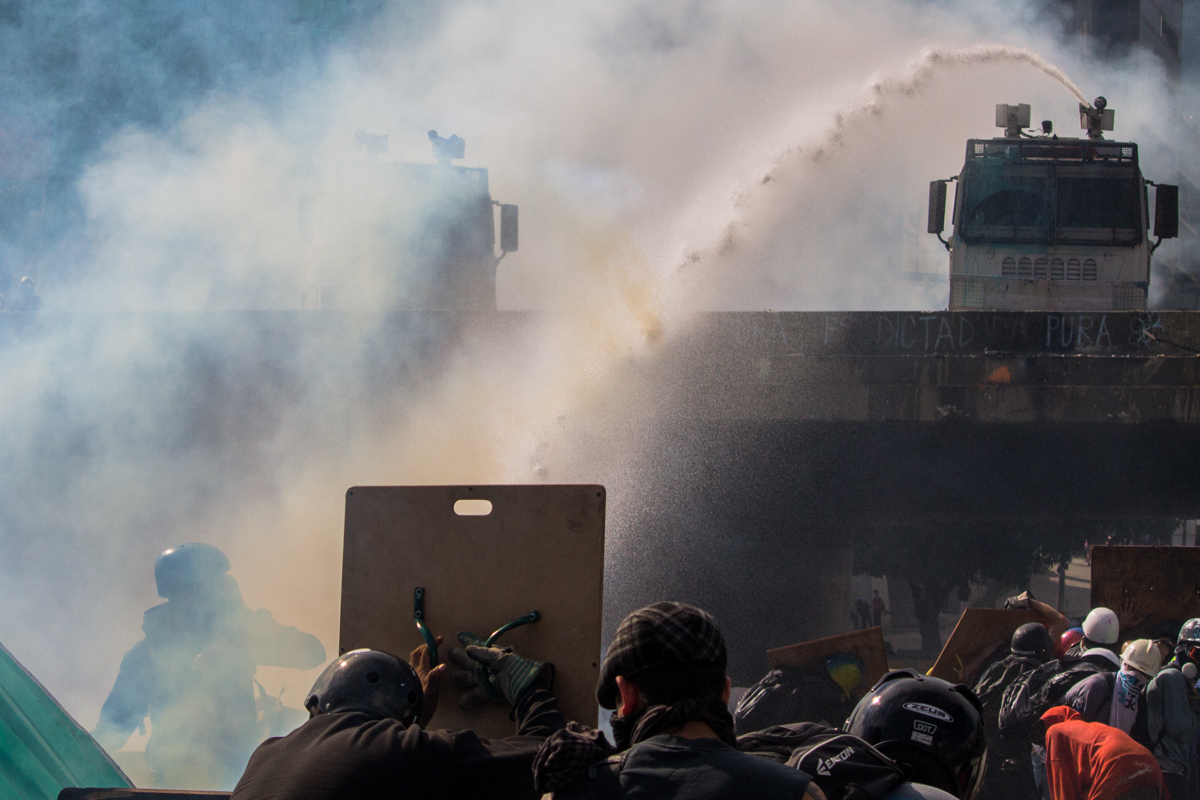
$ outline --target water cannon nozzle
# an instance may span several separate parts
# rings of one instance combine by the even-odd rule
[[[440,137],[436,130],[429,130],[428,136],[433,148],[434,157],[440,165],[450,166],[452,159],[460,159],[465,157],[465,140],[455,134],[447,138]]]
[[[1114,130],[1115,114],[1114,110],[1107,108],[1107,100],[1102,95],[1095,99],[1093,107],[1080,102],[1080,126],[1087,131],[1088,139],[1103,139],[1103,132]]]

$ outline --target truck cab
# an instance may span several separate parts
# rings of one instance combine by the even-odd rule
[[[1137,310],[1146,308],[1151,256],[1161,240],[1177,234],[1177,187],[1156,185],[1155,242],[1150,238],[1147,185],[1154,185],[1142,176],[1136,143],[1103,140],[1100,130],[1112,130],[1112,112],[1101,97],[1093,106],[1080,105],[1081,119],[1089,129],[1089,138],[1058,138],[1046,122],[1040,135],[1026,133],[1030,106],[997,106],[997,124],[1007,128],[1002,138],[968,140],[964,166],[958,177],[931,183],[929,231],[942,236],[947,183],[956,181],[951,237],[948,241],[951,310]]]

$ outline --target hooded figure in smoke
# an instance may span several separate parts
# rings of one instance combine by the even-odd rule
[[[325,649],[315,636],[278,623],[266,609],[251,610],[245,604],[224,553],[211,545],[195,543],[169,548],[158,557],[154,570],[158,594],[168,601],[146,610],[142,627],[146,637],[124,655],[115,685],[102,708],[99,722],[92,735],[110,752],[120,748],[149,714],[152,732],[144,756],[159,785],[200,789],[232,788],[259,739],[253,679],[258,665],[311,669],[325,660]]]

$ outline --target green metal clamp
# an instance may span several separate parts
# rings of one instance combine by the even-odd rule
[[[425,589],[417,586],[414,590],[414,621],[426,644],[429,652],[430,663],[432,667],[438,666],[439,662],[436,639],[428,627],[425,620],[424,601]],[[503,627],[497,634],[504,631]]]
[[[517,619],[504,625],[492,633],[485,641],[485,646],[489,647],[503,634],[513,629],[538,621],[541,617],[539,611],[535,610]]]
[[[516,628],[536,622],[541,618],[540,613],[535,610],[502,626],[491,634],[482,644],[486,647],[492,647],[501,635]],[[491,682],[491,676],[488,668],[480,664],[477,668],[479,684],[492,700],[502,700],[503,696]]]

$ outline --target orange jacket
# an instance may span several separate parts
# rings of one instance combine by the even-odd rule
[[[1153,786],[1163,798],[1163,781],[1160,767],[1151,753],[1122,731],[1102,723],[1084,721],[1080,714],[1067,706],[1058,706],[1047,711],[1041,718],[1046,726],[1046,763],[1048,784],[1052,800],[1113,800],[1131,789],[1141,786]]]

